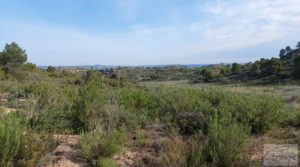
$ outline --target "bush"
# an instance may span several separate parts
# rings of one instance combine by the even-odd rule
[[[6,79],[5,72],[0,69],[0,80],[5,80]]]
[[[101,161],[102,158],[110,158],[117,153],[122,149],[123,142],[123,132],[119,131],[115,131],[112,133],[108,135],[104,135],[101,131],[97,131],[89,132],[89,133],[82,135],[80,141],[79,140],[79,145],[82,155],[91,163],[95,162],[99,160]]]
[[[206,139],[202,136],[200,135],[196,135],[192,137],[191,138],[188,142],[186,149],[186,166],[188,167],[192,167],[196,166],[198,167],[205,166],[206,162],[206,156],[204,150],[205,147],[207,143]]]
[[[186,145],[184,142],[177,138],[175,138],[173,142],[167,141],[162,141],[161,143],[163,151],[162,156],[157,160],[159,165],[159,166],[164,167],[164,166],[173,167],[187,167],[186,155],[187,149]]]
[[[126,108],[138,110],[142,109],[149,108],[152,102],[151,96],[151,92],[148,92],[142,89],[131,89],[125,88],[127,89],[121,89],[120,94],[120,105],[124,105],[125,107]]]
[[[74,109],[76,112],[74,113],[74,117],[77,125],[79,126],[75,127],[80,130],[93,130],[98,128],[102,128],[103,124],[104,123],[100,121],[103,115],[103,112],[101,112],[103,107],[106,103],[108,99],[108,94],[103,88],[102,90],[102,85],[100,81],[98,80],[89,80],[86,85],[80,87],[79,92],[78,98],[76,100],[74,104]]]
[[[53,132],[59,133],[63,133],[63,134],[67,133],[71,133],[75,131],[77,131],[72,128],[74,127],[72,119],[74,119],[72,117],[73,113],[69,111],[62,111],[46,110],[42,110],[44,111],[39,111],[34,113],[30,119],[29,121],[29,125],[33,128],[40,131],[44,131],[44,130],[50,133],[55,133]]]
[[[18,153],[20,145],[21,130],[20,125],[20,121],[17,117],[13,116],[0,116],[0,166],[7,166],[11,165],[14,158]]]
[[[117,167],[117,165],[115,161],[110,158],[102,158],[98,160],[94,160],[91,164],[92,167]]]
[[[147,144],[147,140],[143,131],[138,131],[137,134],[136,141],[137,147],[145,147]]]
[[[208,162],[213,166],[223,166],[225,167],[238,166],[239,161],[245,148],[246,141],[250,133],[250,128],[246,125],[238,123],[229,115],[216,115],[212,119],[208,134],[208,139],[206,147],[205,145],[205,150]]]
[[[293,71],[294,69],[293,73],[294,77],[298,79],[300,79],[300,57],[298,57],[294,59],[294,68]]]
[[[229,111],[235,119],[242,123],[248,123],[251,127],[253,132],[259,133],[263,133],[276,127],[280,124],[280,116],[282,115],[283,103],[281,99],[279,98],[266,95],[250,93],[238,93],[234,94],[230,93],[220,102],[219,109],[222,111]]]
[[[284,114],[282,120],[282,124],[283,126],[287,126],[300,127],[300,109],[294,109],[296,110],[286,111]]]
[[[14,159],[15,159],[14,163],[16,166],[27,167],[35,167],[39,162],[42,157],[47,153],[52,152],[57,145],[58,143],[55,139],[54,141],[53,135],[46,132],[39,133],[39,134],[30,129],[27,129],[23,134],[21,138],[21,142],[20,149],[17,155]]]
[[[36,69],[36,65],[31,63],[28,63],[24,64],[22,68],[23,70],[32,72]]]
[[[164,89],[157,90],[157,96],[156,105],[160,110],[162,114],[170,112],[170,113],[191,112],[200,112],[205,113],[210,112],[211,108],[211,107],[207,100],[203,98],[203,100],[199,95],[199,91],[194,89],[190,89],[172,88],[166,89],[162,88]]]

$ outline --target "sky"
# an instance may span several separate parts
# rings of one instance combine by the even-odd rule
[[[280,49],[289,45],[293,48],[300,39],[300,0],[294,0],[25,0],[0,0],[0,47],[4,48],[6,43],[16,42],[27,52],[29,61],[38,65],[143,65],[174,64],[208,64],[240,62],[245,63],[263,58],[277,57]]]

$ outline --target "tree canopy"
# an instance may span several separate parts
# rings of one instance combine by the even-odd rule
[[[13,42],[10,44],[6,44],[3,51],[1,52],[0,53],[0,65],[1,69],[5,72],[6,76],[8,72],[9,72],[10,68],[14,68],[22,66],[27,60],[27,56],[26,51],[19,47],[17,43]]]
[[[233,63],[232,66],[232,72],[237,74],[238,73],[242,72],[241,71],[241,65],[237,63]]]
[[[292,52],[292,50],[290,46],[287,46],[286,49],[285,49],[287,54],[291,52]]]
[[[294,75],[295,77],[300,79],[300,57],[298,57],[294,59]]]
[[[297,49],[300,49],[300,42],[298,42],[296,46]]]
[[[27,56],[26,51],[19,47],[17,43],[13,42],[10,44],[6,44],[5,48],[4,49],[0,54],[0,65],[3,66],[10,65],[19,66],[24,64],[27,60]]]

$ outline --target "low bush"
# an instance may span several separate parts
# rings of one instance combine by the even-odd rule
[[[136,141],[137,147],[143,147],[147,145],[147,140],[143,131],[138,131],[137,134]]]
[[[101,159],[93,161],[92,162],[90,165],[93,167],[117,167],[117,165],[115,161],[113,159],[109,158],[101,158]]]
[[[102,161],[103,158],[110,158],[121,150],[124,141],[123,132],[118,130],[115,131],[108,135],[106,135],[102,132],[98,130],[98,131],[89,132],[89,133],[82,135],[80,141],[79,140],[79,145],[82,155],[88,160],[90,164],[92,164],[96,162],[97,164]]]
[[[43,132],[37,133],[31,129],[27,129],[22,135],[21,137],[21,141],[20,148],[18,152],[18,153],[14,159],[14,162],[15,166],[24,167],[34,167],[39,163],[40,159],[48,153],[53,151],[57,145],[59,143],[54,139],[52,134],[47,132]]]
[[[219,110],[223,112],[228,110],[232,115],[238,121],[242,123],[247,123],[251,126],[252,132],[259,133],[263,133],[276,127],[279,126],[283,108],[283,103],[281,99],[277,97],[259,94],[249,93],[229,93],[230,96],[228,96],[221,101],[219,106]]]
[[[177,138],[175,138],[174,141],[170,142],[171,141],[161,141],[162,149],[163,151],[162,156],[157,159],[158,166],[165,167],[163,166],[174,167],[187,167],[187,163],[186,158],[187,148],[185,143],[181,140]]]
[[[300,109],[294,109],[290,111],[286,111],[283,115],[282,122],[281,121],[282,126],[286,126],[285,127],[287,126],[300,127]]]
[[[0,68],[0,80],[5,80],[6,79],[5,72],[3,72]]]
[[[73,118],[72,117],[73,113],[69,111],[63,111],[47,110],[43,110],[41,111],[36,112],[30,117],[29,122],[29,124],[31,128],[41,131],[46,131],[50,133],[52,133],[57,132],[55,133],[69,134],[75,132],[73,122]]]
[[[166,141],[161,143],[163,152],[157,161],[160,166],[176,166],[180,167],[209,166],[222,166],[226,167],[237,166],[250,166],[249,163],[250,162],[245,154],[246,141],[251,131],[249,126],[239,123],[228,114],[216,114],[211,118],[211,123],[206,136],[200,133],[191,136],[187,142],[185,142],[181,139],[175,138],[172,142]]]

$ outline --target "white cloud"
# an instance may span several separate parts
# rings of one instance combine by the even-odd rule
[[[298,0],[267,0],[263,1],[259,0],[254,0],[250,1],[236,2],[236,4],[222,1],[217,1],[213,4],[206,5],[202,10],[210,14],[213,19],[205,23],[201,22],[196,22],[190,25],[190,30],[195,33],[214,44],[222,47],[216,49],[220,51],[225,50],[239,49],[245,47],[249,47],[263,43],[270,42],[294,34],[299,34],[300,20],[299,18],[300,14],[300,4]]]

